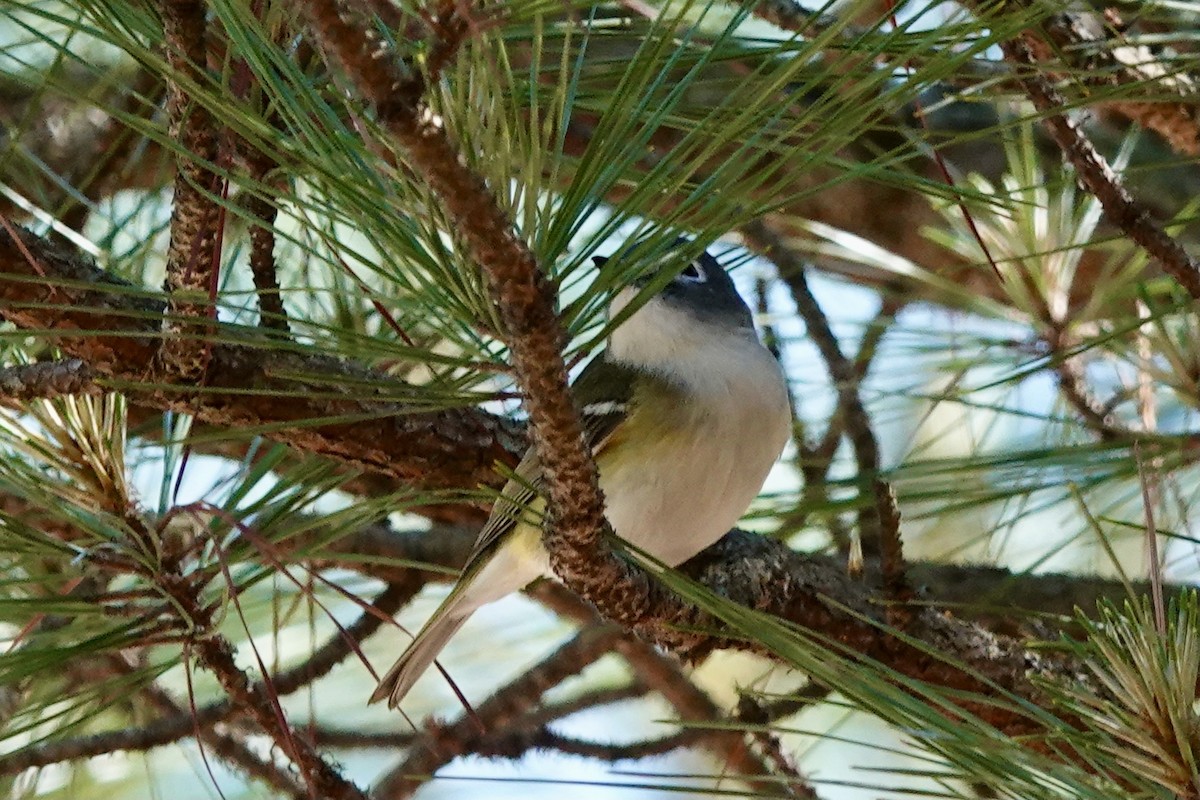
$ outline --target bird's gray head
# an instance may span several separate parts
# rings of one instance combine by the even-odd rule
[[[711,254],[704,252],[676,273],[676,276],[613,332],[609,345],[610,355],[621,362],[653,368],[667,367],[676,362],[690,361],[693,353],[709,349],[728,340],[752,341],[757,345],[751,312],[739,294],[731,278]],[[636,280],[613,298],[609,313],[614,316],[627,306],[655,276],[651,274]],[[686,252],[677,246],[660,258],[661,269],[679,270],[679,262],[671,260],[671,253]],[[597,263],[603,264],[606,258],[595,257]],[[687,244],[685,239],[676,244]]]
[[[711,254],[703,252],[675,275],[646,306],[659,305],[678,311],[687,313],[703,323],[726,328],[753,330],[753,318],[750,310],[739,294],[730,276]],[[620,291],[609,314],[615,314],[637,296],[640,291],[655,278],[655,274],[647,274],[634,279],[632,286]],[[684,252],[683,247],[689,243],[680,238],[657,262],[661,265],[659,272],[679,268],[679,261],[671,255]],[[600,266],[607,261],[607,257],[594,256],[593,260]],[[626,254],[634,254],[640,245],[634,245]]]

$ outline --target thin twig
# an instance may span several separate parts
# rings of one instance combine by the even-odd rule
[[[1142,460],[1139,447],[1135,444],[1134,449],[1142,495],[1148,566],[1151,584],[1151,597],[1156,629],[1161,637],[1167,636],[1167,625],[1161,565],[1158,549],[1158,538],[1154,510],[1157,503],[1157,486],[1156,477]]]
[[[421,584],[409,582],[405,584],[390,584],[371,602],[376,613],[365,610],[341,632],[335,633],[298,665],[282,671],[272,677],[271,684],[280,695],[291,694],[325,676],[337,665],[354,653],[351,642],[360,643],[380,629],[384,625],[383,618],[392,616],[412,598]]]
[[[1047,339],[1050,349],[1055,352],[1054,371],[1058,379],[1059,390],[1068,403],[1082,418],[1085,425],[1089,428],[1103,441],[1112,441],[1135,435],[1133,431],[1120,426],[1111,410],[1094,396],[1087,384],[1082,367],[1077,356],[1064,355],[1062,350],[1052,340]]]
[[[723,760],[743,779],[764,795],[809,798],[816,798],[815,792],[790,764],[790,760],[778,747],[774,752],[769,745],[762,753],[754,752],[741,732],[724,727],[729,717],[686,673],[679,661],[636,636],[624,635],[613,642],[613,649],[625,659],[639,680],[648,688],[658,692],[676,711],[687,729],[705,731],[694,742]],[[557,612],[585,625],[596,625],[601,623],[592,607],[555,585],[544,585],[539,592],[539,598]]]
[[[1040,72],[1041,68],[1029,45],[1023,39],[1014,39],[1001,43],[1005,58],[1018,67],[1018,78],[1035,107],[1042,113],[1045,127],[1068,161],[1073,165],[1080,180],[1099,201],[1110,221],[1122,230],[1160,264],[1194,299],[1200,299],[1200,266],[1175,239],[1165,232],[1152,218],[1148,210],[1133,198],[1105,159],[1081,130],[1078,124],[1063,114],[1062,109],[1068,107],[1068,101]]]
[[[694,746],[707,735],[707,731],[696,729],[684,729],[665,736],[618,744],[595,742],[559,734],[546,727],[529,732],[521,731],[507,732],[484,744],[478,755],[491,756],[502,755],[509,756],[533,750],[553,750],[563,754],[576,755],[608,762],[643,759]]]
[[[1161,562],[1159,553],[1155,514],[1159,499],[1159,472],[1161,468],[1161,458],[1153,458],[1148,465],[1143,461],[1140,449],[1135,446],[1134,452],[1140,479],[1146,527],[1145,535],[1148,566],[1151,585],[1151,595],[1156,627],[1161,638],[1167,636],[1167,627]],[[1145,322],[1138,329],[1136,347],[1138,359],[1137,386],[1137,402],[1142,428],[1148,435],[1157,430],[1158,424],[1157,406],[1151,374],[1153,350],[1146,332],[1151,323]],[[1145,320],[1151,316],[1149,310],[1139,298],[1137,304],[1138,316]]]
[[[287,313],[282,301],[282,291],[279,283],[275,253],[276,239],[274,226],[279,211],[275,204],[258,193],[269,191],[266,177],[272,166],[270,159],[259,153],[249,154],[251,178],[255,183],[254,189],[245,194],[242,203],[253,219],[249,232],[251,244],[249,262],[259,306],[259,323],[262,327],[286,333],[289,329]]]
[[[858,463],[860,494],[873,496],[873,502],[863,504],[859,511],[859,524],[865,557],[880,562],[885,587],[898,592],[904,585],[904,560],[899,530],[883,526],[883,520],[894,506],[889,487],[879,478],[880,454],[869,416],[858,391],[860,373],[855,364],[844,356],[827,318],[808,285],[806,267],[763,222],[755,220],[743,227],[742,232],[748,243],[776,264],[785,282],[791,290],[799,312],[805,322],[808,334],[822,356],[838,396],[840,413]],[[900,599],[900,594],[890,596]]]
[[[441,766],[460,755],[475,751],[489,735],[505,730],[538,705],[542,694],[566,679],[580,673],[586,667],[609,652],[619,635],[618,628],[602,626],[580,632],[571,640],[503,687],[474,709],[474,714],[466,714],[456,722],[444,725],[432,724],[414,745],[405,759],[382,777],[373,789],[372,796],[378,800],[399,800],[410,796]]]
[[[764,726],[824,702],[832,692],[831,688],[823,684],[811,680],[802,687],[779,699],[769,702],[765,702],[745,692],[739,696],[735,720],[742,724]]]
[[[257,778],[293,800],[311,800],[311,795],[306,788],[297,782],[293,774],[266,759],[260,757],[246,744],[230,734],[220,732],[211,727],[198,727],[201,741],[212,748],[216,755],[229,765],[253,778]],[[189,712],[178,704],[164,691],[152,682],[140,690],[139,695],[159,714],[169,718],[190,716]],[[120,654],[115,654],[108,660],[117,671],[127,675],[133,668]]]
[[[201,663],[216,676],[218,682],[234,704],[247,713],[281,750],[294,760],[319,797],[335,800],[367,800],[367,796],[356,786],[345,778],[301,737],[291,730],[285,718],[273,711],[274,706],[262,684],[252,682],[244,671],[237,665],[233,647],[225,637],[210,633],[194,641],[194,649]],[[196,591],[185,582],[163,574],[161,585],[185,613],[203,630],[210,630],[214,621],[212,609],[201,606]]]
[[[803,495],[796,508],[799,513],[787,519],[788,526],[800,526],[807,514],[807,509],[828,505],[828,476],[838,446],[844,433],[844,416],[838,408],[830,417],[824,434],[816,445],[809,445],[801,440],[797,444],[797,465],[803,480]],[[885,293],[879,309],[874,317],[866,326],[856,355],[853,362],[857,380],[860,384],[867,377],[882,339],[901,310],[907,302],[907,298],[893,293]],[[825,523],[832,541],[840,553],[849,554],[852,545],[851,537],[838,515],[832,514]]]
[[[77,761],[100,755],[122,751],[136,752],[149,750],[177,740],[183,736],[164,740],[153,727],[132,727],[94,734],[42,742],[0,756],[0,775],[13,775],[28,769],[69,761]],[[185,736],[191,733],[190,718]]]
[[[481,732],[470,748],[474,755],[516,758],[533,749],[546,749],[610,761],[644,758],[694,744],[706,731],[689,730],[659,738],[622,744],[608,744],[588,741],[559,734],[547,727],[550,723],[581,711],[644,695],[646,690],[636,685],[587,692],[571,701],[559,703],[539,703],[522,716],[509,722],[503,727]],[[341,749],[374,749],[395,750],[411,747],[421,734],[412,732],[343,730],[318,727],[306,731],[314,743],[322,747]]]

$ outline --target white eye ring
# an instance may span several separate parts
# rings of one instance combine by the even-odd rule
[[[679,277],[690,282],[697,283],[702,283],[706,282],[706,276],[702,269],[698,267],[696,262],[692,262],[680,273]]]

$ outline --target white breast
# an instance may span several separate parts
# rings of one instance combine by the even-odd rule
[[[755,497],[790,435],[790,411],[783,377],[776,361],[747,329],[714,336],[711,329],[686,320],[670,319],[658,309],[640,326],[643,308],[615,333],[609,347],[617,359],[656,369],[683,389],[687,401],[668,411],[681,417],[676,422],[681,434],[658,437],[652,447],[638,448],[610,464],[601,463],[600,484],[606,495],[608,517],[618,535],[671,566],[681,563],[721,538],[737,521]],[[669,327],[664,336],[646,328],[657,323]]]

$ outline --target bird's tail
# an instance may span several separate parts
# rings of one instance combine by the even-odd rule
[[[382,679],[369,702],[373,703],[387,698],[389,708],[395,708],[417,680],[434,661],[444,646],[476,609],[521,588],[549,569],[548,560],[540,544],[540,529],[532,525],[521,525],[501,538],[492,536],[492,544],[477,551],[468,562],[451,592],[417,634],[414,640]]]
[[[420,630],[413,641],[380,681],[368,703],[374,703],[387,698],[388,708],[395,708],[420,677],[435,660],[445,645],[462,626],[479,604],[471,601],[464,584],[460,584],[451,593]]]

